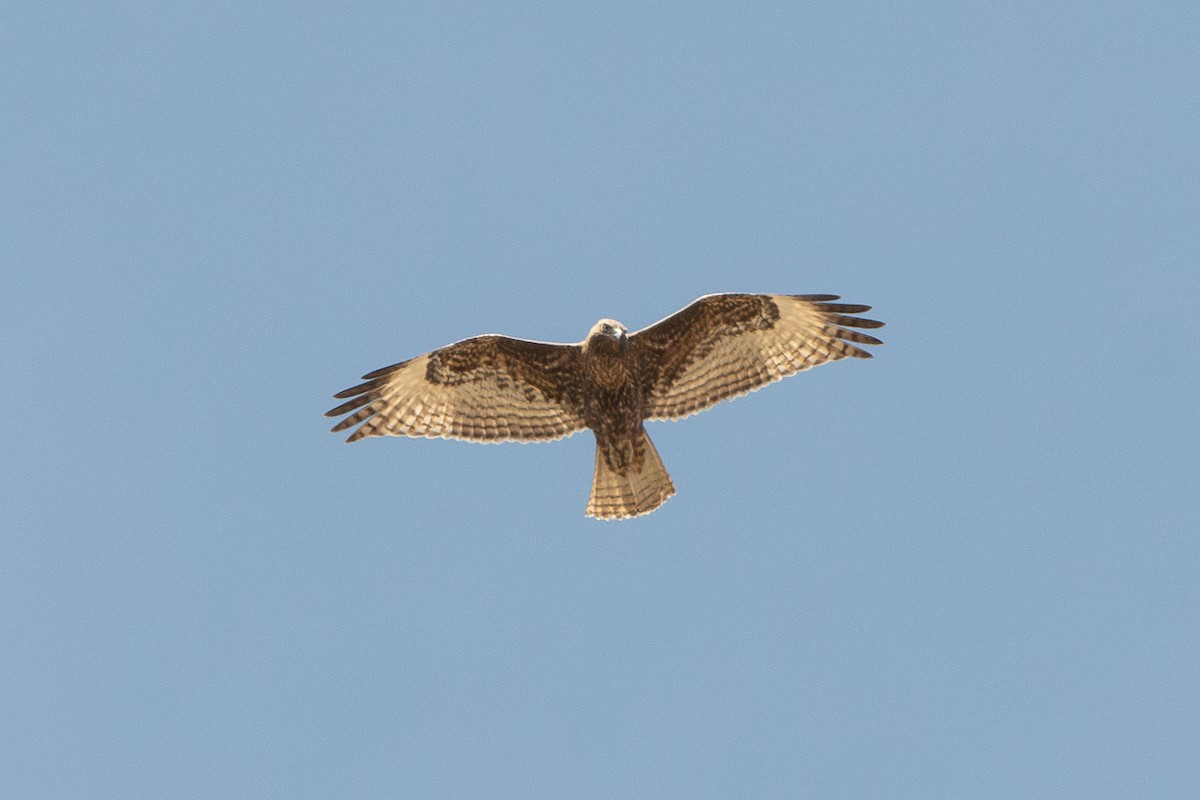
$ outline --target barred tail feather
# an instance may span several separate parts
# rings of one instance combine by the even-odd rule
[[[613,468],[605,456],[606,446],[598,440],[592,489],[586,512],[587,516],[608,520],[639,516],[654,511],[675,493],[675,488],[654,445],[642,429],[628,445],[617,448],[625,455],[640,454],[630,459],[619,457],[613,460],[626,463],[623,467]]]

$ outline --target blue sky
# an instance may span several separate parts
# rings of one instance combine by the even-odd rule
[[[0,781],[17,797],[447,797],[1185,798],[1200,784],[1196,408],[1200,339],[1190,308],[1200,288],[1199,12],[1189,3],[724,5],[404,4],[16,4],[1,10],[0,226],[0,353],[8,431],[0,493]],[[681,423],[649,426],[680,493],[652,516],[614,525],[583,518],[593,459],[590,435],[526,447],[385,438],[344,447],[321,415],[360,374],[478,332],[575,342],[603,315],[638,329],[715,290],[840,294],[888,323],[874,361],[828,365]]]

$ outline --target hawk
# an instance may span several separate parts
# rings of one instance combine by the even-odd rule
[[[595,434],[596,450],[592,487],[586,515],[602,519],[628,518],[652,512],[675,493],[675,487],[642,424],[647,420],[677,420],[798,372],[846,357],[871,358],[859,345],[879,345],[882,341],[857,330],[883,327],[883,322],[848,315],[869,311],[869,306],[836,303],[838,295],[781,295],[728,293],[703,296],[683,309],[634,334],[614,319],[600,319],[580,344],[565,344],[523,340],[492,334],[470,338],[364,375],[363,383],[333,395],[348,401],[326,413],[331,417],[349,414],[332,428],[333,433],[356,427],[346,441],[385,435],[460,439],[485,443],[557,440],[587,428]]]

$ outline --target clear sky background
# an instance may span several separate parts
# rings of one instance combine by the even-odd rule
[[[37,798],[1193,798],[1200,784],[1200,546],[1197,539],[1200,244],[1200,12],[1193,3],[464,4],[16,3],[0,10],[0,356],[5,420],[0,548],[0,796]],[[648,518],[604,524],[583,517],[592,469],[592,436],[524,447],[381,438],[345,447],[321,415],[360,374],[479,332],[575,342],[603,315],[636,329],[717,290],[840,294],[888,323],[875,359],[827,365],[684,422],[649,426],[680,493]]]

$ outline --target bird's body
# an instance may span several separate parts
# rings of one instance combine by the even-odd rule
[[[596,437],[596,458],[592,492],[586,512],[601,519],[648,513],[674,494],[675,488],[643,426],[644,413],[643,390],[635,352],[623,324],[606,319],[598,322],[581,345],[581,355],[584,392],[583,420]]]
[[[588,427],[596,436],[596,464],[587,515],[610,520],[652,512],[676,491],[642,423],[648,419],[678,419],[802,370],[845,357],[871,357],[855,344],[880,344],[878,339],[844,327],[877,328],[884,323],[844,315],[869,310],[868,306],[835,304],[836,296],[724,294],[703,297],[684,309],[635,334],[612,319],[601,319],[578,345],[536,342],[495,335],[474,337],[363,376],[366,382],[334,396],[352,399],[326,414],[333,417],[354,411],[332,428],[335,432],[361,424],[346,441],[372,436],[391,435],[457,438],[483,442],[552,440]]]

